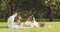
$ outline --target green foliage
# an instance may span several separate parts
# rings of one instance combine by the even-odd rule
[[[52,17],[55,18],[60,18],[59,15],[60,17],[60,10],[59,12],[60,8],[60,3],[59,5],[60,1],[60,0],[46,0],[45,3],[46,6],[50,6],[52,10]]]
[[[26,18],[29,14],[33,14],[36,18],[47,18],[47,16],[49,9],[46,7],[50,6],[50,7],[52,11],[51,10],[52,18],[60,18],[59,15],[60,17],[60,0],[0,0],[0,18],[7,18],[12,15],[13,12],[16,11],[20,14],[18,15],[20,15],[24,18]]]

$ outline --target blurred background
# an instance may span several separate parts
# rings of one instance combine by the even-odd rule
[[[21,20],[25,21],[27,19],[25,19],[29,14],[33,14],[37,21],[43,20],[50,21],[60,21],[60,0],[0,0],[0,23],[2,21],[6,21],[9,16],[10,16],[15,12],[16,12],[20,15],[21,15],[23,19]]]

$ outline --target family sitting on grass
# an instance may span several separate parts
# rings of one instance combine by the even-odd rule
[[[23,26],[22,19],[21,21],[22,17],[20,16],[18,16],[18,18],[16,22],[14,22],[15,18],[17,15],[17,13],[14,13],[13,15],[8,18],[7,25],[8,28],[27,28],[39,27],[38,23],[36,22],[34,17],[32,15],[28,16],[26,22],[24,23],[24,27]]]

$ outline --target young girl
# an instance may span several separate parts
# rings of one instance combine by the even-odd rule
[[[27,21],[25,23],[26,27],[38,27],[38,23],[36,22],[34,17],[33,16],[29,16]]]
[[[17,25],[20,27],[22,27],[23,24],[21,18],[23,17],[19,16],[18,15]]]
[[[17,21],[14,25],[14,28],[21,28],[23,24],[22,25],[21,16],[18,16],[18,20]]]

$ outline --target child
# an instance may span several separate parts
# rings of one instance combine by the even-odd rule
[[[16,23],[14,23],[14,28],[21,28],[22,26],[21,16],[18,16],[18,19]]]
[[[21,16],[18,16],[17,25],[20,27],[22,27],[22,23],[23,25],[21,18]]]

